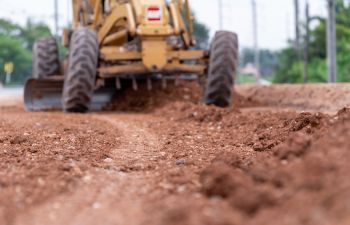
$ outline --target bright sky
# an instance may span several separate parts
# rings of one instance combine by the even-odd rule
[[[294,19],[293,0],[256,0],[257,2],[259,25],[259,45],[263,48],[277,49],[285,46],[288,38],[294,37]],[[0,0],[0,17],[14,20],[24,25],[27,17],[31,17],[36,21],[44,21],[48,23],[53,27],[53,0]],[[252,34],[252,12],[250,0],[223,0],[224,4],[224,29],[231,30],[237,32],[240,40],[241,46],[252,46],[253,41]],[[212,34],[218,29],[219,25],[218,12],[218,0],[190,0],[191,5],[200,21],[208,25]],[[60,20],[60,26],[64,27],[70,18],[71,8],[70,4],[72,0],[59,0]],[[326,0],[309,0],[311,7],[311,15],[326,15],[325,5]],[[300,0],[300,11],[303,17],[304,11],[304,5],[306,0]]]

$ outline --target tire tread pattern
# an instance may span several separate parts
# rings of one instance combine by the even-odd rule
[[[97,70],[99,48],[96,33],[92,30],[88,28],[79,28],[73,33],[70,45],[70,49],[68,67],[65,77],[63,95],[63,108],[65,112],[78,112],[83,113],[89,110],[93,94]]]
[[[209,67],[207,81],[205,89],[204,98],[205,103],[209,105],[215,105],[219,107],[227,107],[231,105],[233,88],[235,76],[237,70],[238,56],[238,39],[236,34],[231,32],[225,31],[220,31],[216,33],[211,46]]]
[[[48,38],[44,38],[40,39],[34,43],[33,48],[33,78],[41,79],[60,74],[60,68],[59,53],[56,39],[52,37]]]

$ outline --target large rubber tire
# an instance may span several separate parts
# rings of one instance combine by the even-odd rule
[[[42,38],[35,42],[33,46],[33,78],[41,79],[49,77],[55,75],[59,75],[60,73],[59,51],[58,49],[57,42],[55,38]]]
[[[72,112],[83,113],[89,111],[90,106],[94,90],[98,61],[99,47],[95,31],[88,28],[78,28],[73,34],[71,39],[68,66],[65,76],[62,104],[64,112]]]
[[[209,105],[214,105],[220,107],[229,107],[232,102],[232,95],[235,77],[236,75],[238,59],[238,39],[236,34],[231,32],[225,31],[220,31],[216,33],[211,46],[209,66],[204,94],[204,102]]]

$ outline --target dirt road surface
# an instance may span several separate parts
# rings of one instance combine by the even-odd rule
[[[1,98],[0,107],[0,225],[56,225],[151,225],[294,225],[298,224],[323,225],[350,225],[350,110],[343,107],[349,106],[350,94],[350,85],[330,86],[326,85],[258,87],[254,86],[237,88],[233,107],[229,109],[220,109],[200,104],[197,84],[182,84],[178,87],[170,87],[166,90],[130,92],[118,97],[106,112],[83,114],[65,114],[58,112],[25,113],[18,97]]]

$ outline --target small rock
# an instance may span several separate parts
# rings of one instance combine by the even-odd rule
[[[281,161],[282,165],[287,165],[288,163],[288,161],[287,160],[283,160]]]
[[[182,159],[176,161],[176,165],[181,166],[187,165],[186,164],[186,160]]]
[[[174,189],[174,185],[170,183],[166,182],[163,182],[159,183],[159,186],[164,189],[167,190],[173,190]]]
[[[92,176],[88,175],[87,175],[83,177],[83,181],[86,183],[88,183],[92,181]]]
[[[74,173],[77,175],[81,176],[83,173],[81,169],[79,168],[81,167],[75,166],[73,168]]]
[[[177,192],[182,193],[186,191],[186,186],[182,185],[183,186],[179,186],[177,189]]]
[[[108,163],[112,163],[113,161],[114,160],[110,158],[106,158],[105,160],[104,158],[104,162]]]
[[[100,209],[101,208],[101,204],[97,202],[95,202],[94,204],[93,202],[92,208],[95,209]]]
[[[38,177],[38,183],[40,186],[44,186],[45,185],[45,181],[40,177],[39,179]]]
[[[73,146],[68,146],[67,150],[68,149],[69,150],[73,150],[77,149]]]

